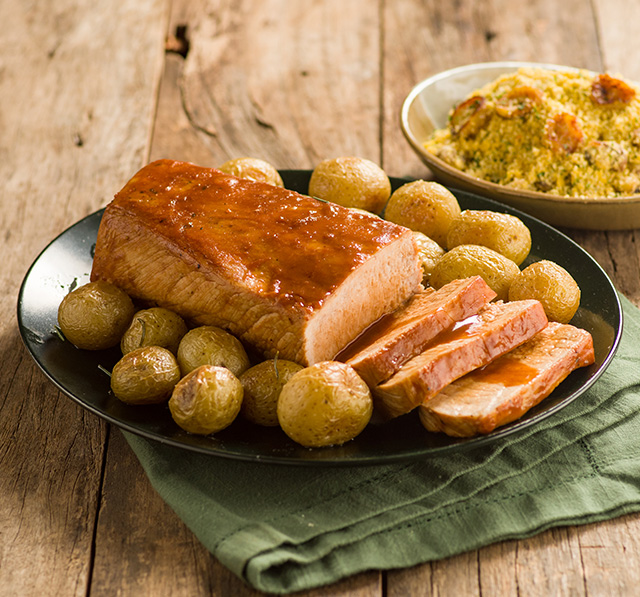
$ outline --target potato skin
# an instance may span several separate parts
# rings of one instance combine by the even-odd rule
[[[222,430],[229,426],[236,418],[240,410],[243,397],[243,390],[242,385],[235,375],[226,368],[209,365],[202,365],[189,373],[175,386],[169,401],[169,409],[174,420],[181,428],[190,433],[201,435],[208,435]]]
[[[98,280],[79,287],[67,294],[60,303],[58,310],[58,323],[62,332],[67,339],[78,348],[88,350],[103,350],[117,345],[128,326],[134,314],[135,310],[133,303],[126,293],[112,284],[105,281]]]
[[[188,331],[179,343],[177,354],[177,359],[183,376],[202,365],[210,365],[226,367],[237,377],[248,368],[250,364],[248,356],[241,342],[232,335],[221,328],[214,326],[199,326]]]
[[[242,416],[253,423],[263,426],[278,426],[277,403],[283,387],[295,373],[303,369],[301,365],[292,361],[277,359],[264,361],[250,368],[240,375],[239,379],[244,389],[244,396],[241,409]]]
[[[418,257],[423,273],[423,284],[427,285],[434,267],[437,262],[444,254],[445,250],[432,239],[420,232],[412,230],[414,239],[418,247]]]
[[[451,222],[460,214],[461,210],[457,198],[445,187],[432,181],[416,180],[403,185],[393,192],[386,206],[384,215],[387,220],[420,232],[431,238],[442,247],[446,247],[447,235]]]
[[[154,307],[136,312],[131,323],[122,337],[120,344],[122,353],[125,354],[137,348],[145,346],[161,346],[168,349],[175,355],[182,337],[187,333],[188,329],[182,317],[170,310],[158,307]]]
[[[362,158],[349,156],[324,160],[319,163],[313,171],[309,182],[308,195],[347,207],[360,209],[377,214],[381,213],[391,193],[391,186],[389,178],[381,168],[372,161]]]
[[[468,244],[485,246],[503,255],[519,265],[525,260],[531,250],[531,234],[527,226],[516,216],[509,214],[487,210],[463,210],[452,222],[447,235],[447,248],[451,249],[459,245]]]
[[[581,294],[580,288],[574,279],[566,270],[556,263],[548,260],[541,260],[530,265],[523,269],[513,281],[509,290],[509,300],[536,299],[541,302],[549,320],[561,323],[569,323],[579,307]]]
[[[168,350],[162,347],[154,346],[137,348],[123,356],[114,366],[111,376],[111,389],[115,396],[122,401],[129,404],[156,404],[166,402],[169,398],[174,387],[180,379],[180,371],[174,355]]]
[[[317,363],[298,372],[285,385],[278,400],[277,411],[279,423],[286,434],[294,441],[306,447],[319,447],[342,444],[356,437],[367,425],[372,415],[373,403],[369,388],[350,366],[340,362],[327,361]]]
[[[268,162],[258,158],[244,157],[229,160],[218,167],[219,170],[228,174],[241,178],[258,182],[262,182],[276,186],[284,187],[283,181],[279,173],[275,167]]]
[[[513,280],[521,272],[515,263],[499,253],[486,247],[478,245],[459,245],[446,253],[435,265],[430,278],[430,285],[437,289],[454,280],[467,278],[476,275],[481,276],[497,295],[496,300],[508,300],[509,289]]]

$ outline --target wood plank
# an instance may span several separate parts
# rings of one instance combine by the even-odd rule
[[[5,314],[15,313],[18,287],[32,259],[56,234],[106,201],[114,192],[114,181],[122,180],[146,158],[160,62],[155,61],[164,33],[162,10],[165,0],[145,0],[125,6],[113,0],[96,3],[77,0],[61,0],[55,3],[0,2],[0,18],[3,24],[3,50],[0,59],[0,82],[2,137],[0,141],[0,219],[3,229],[0,307]],[[61,395],[35,366],[22,345],[12,315],[0,321],[0,355],[4,373],[0,379],[0,591],[4,595],[85,595],[90,578],[94,524],[101,479],[106,425]]]
[[[30,595],[45,594],[84,595],[90,574],[92,537],[102,464],[102,448],[106,427],[52,388],[41,372],[37,372],[12,332],[10,339],[4,338],[2,347],[3,363],[11,367],[0,400],[0,515],[0,595]]]
[[[587,595],[634,595],[640,583],[640,568],[636,565],[640,554],[640,515],[635,514],[618,518],[604,524],[595,524],[582,527],[569,529],[569,533],[575,535],[579,544],[581,561],[585,576],[585,586]]]
[[[318,3],[288,3],[281,0],[257,1],[238,3],[228,0],[205,3],[199,0],[178,11],[179,18],[188,19],[190,50],[179,80],[184,112],[203,145],[208,148],[214,165],[233,157],[250,156],[265,159],[279,168],[311,168],[322,159],[342,155],[356,155],[379,161],[379,64],[378,13],[364,0],[345,2],[334,0]]]
[[[594,0],[593,4],[598,28],[602,58],[602,69],[621,75],[635,81],[640,81],[640,65],[636,59],[640,49],[640,39],[637,33],[637,23],[640,18],[640,4],[634,0]]]
[[[192,125],[183,107],[180,87],[184,60],[180,55],[167,53],[158,101],[157,117],[149,161],[165,158],[190,162],[204,166],[214,166],[222,163],[220,159],[215,157],[206,141],[206,136],[201,135]]]
[[[110,433],[106,472],[96,538],[95,566],[93,572],[91,594],[100,597],[120,594],[156,597],[160,595],[236,595],[240,597],[249,597],[256,594],[216,561],[153,489],[138,461],[118,429]]]
[[[479,579],[482,595],[516,595],[518,590],[518,583],[515,566],[517,553],[516,548],[517,542],[511,541],[505,541],[486,547],[478,552],[479,568],[480,566]]]
[[[582,566],[579,546],[575,537],[565,528],[556,528],[523,541],[519,541],[515,543],[516,555],[516,570],[517,586],[519,594],[536,594],[566,596],[577,596],[585,595],[584,578],[585,572]]]

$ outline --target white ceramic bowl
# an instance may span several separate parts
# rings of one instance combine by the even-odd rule
[[[517,190],[473,177],[451,166],[426,150],[423,145],[433,131],[446,126],[451,108],[476,89],[492,81],[503,74],[515,71],[521,67],[537,67],[555,70],[577,70],[573,68],[550,64],[523,62],[489,62],[470,65],[452,69],[433,76],[416,85],[404,101],[401,112],[401,126],[405,136],[417,154],[433,173],[436,178],[445,185],[473,192],[499,201],[517,208],[556,226],[587,229],[616,230],[640,228],[640,195],[611,198],[574,198],[533,191]]]

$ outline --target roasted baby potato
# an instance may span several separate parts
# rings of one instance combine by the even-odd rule
[[[433,240],[421,232],[413,231],[414,238],[418,247],[418,256],[423,272],[423,284],[427,285],[432,271],[436,263],[444,254],[445,250]]]
[[[284,187],[283,181],[279,173],[275,167],[266,161],[257,158],[243,157],[229,160],[218,167],[219,170],[237,177],[254,181],[267,183],[275,186]]]
[[[561,323],[569,323],[579,307],[581,294],[579,286],[573,278],[566,270],[556,263],[548,260],[541,260],[526,267],[515,277],[509,289],[509,300],[536,299],[541,302],[549,320]]]
[[[122,401],[129,404],[153,404],[166,402],[180,379],[180,370],[174,355],[166,348],[155,346],[137,348],[123,356],[115,365],[111,374],[111,389],[115,396]]]
[[[378,165],[367,159],[356,157],[341,157],[325,160],[319,163],[313,171],[310,179],[308,191],[309,195],[347,207],[358,208],[377,214],[381,213],[391,193],[391,186],[389,178]]]
[[[459,245],[482,245],[494,250],[508,258],[519,266],[529,254],[531,247],[531,235],[527,226],[517,217],[509,214],[486,210],[464,210],[452,221],[447,236],[447,248],[451,249]]]
[[[240,410],[243,397],[243,386],[234,374],[226,368],[209,365],[202,365],[185,376],[175,387],[169,401],[169,409],[174,420],[182,429],[193,434],[206,435],[220,431],[230,425],[236,418]]]
[[[281,392],[277,407],[278,420],[285,433],[294,441],[306,447],[318,447],[343,444],[357,436],[367,425],[372,415],[373,403],[369,388],[350,366],[339,362],[327,361],[312,365],[296,373],[285,385]]]
[[[250,364],[248,356],[241,342],[232,335],[221,328],[213,326],[201,326],[188,331],[180,342],[177,353],[177,359],[183,376],[200,366],[205,364],[224,367],[230,370],[234,375],[238,376],[246,370]]]
[[[244,397],[242,402],[241,413],[246,419],[262,426],[278,426],[277,407],[277,402],[283,387],[295,373],[303,369],[302,366],[292,361],[276,359],[262,362],[250,368],[240,375],[239,379],[244,389]]]
[[[393,192],[387,204],[384,215],[387,220],[420,232],[431,238],[442,247],[446,247],[447,235],[451,222],[460,214],[461,210],[457,199],[450,191],[440,184],[430,181],[418,180],[404,184]]]
[[[520,272],[518,266],[512,261],[494,250],[478,245],[459,245],[446,253],[435,265],[430,278],[430,285],[437,289],[454,280],[467,278],[476,275],[481,276],[497,295],[497,300],[507,300],[511,283]]]
[[[170,310],[158,307],[137,311],[131,323],[125,332],[120,343],[122,353],[126,354],[137,348],[145,346],[161,346],[168,349],[175,355],[182,337],[187,333],[188,329],[182,317]]]
[[[132,319],[135,311],[132,301],[124,291],[105,281],[94,281],[79,287],[67,294],[63,299],[58,309],[58,324],[65,337],[78,348],[89,350],[102,350],[117,345]]]

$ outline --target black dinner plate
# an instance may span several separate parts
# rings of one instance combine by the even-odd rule
[[[112,396],[108,373],[120,356],[119,349],[96,352],[79,350],[56,334],[58,305],[71,287],[85,283],[89,280],[93,249],[103,210],[93,213],[70,227],[50,243],[37,258],[26,274],[20,290],[18,304],[18,324],[24,343],[38,365],[57,387],[83,407],[125,430],[162,443],[219,457],[284,464],[321,465],[350,465],[381,464],[420,459],[495,442],[549,417],[577,398],[595,382],[609,364],[617,348],[622,331],[622,312],[617,294],[609,278],[591,256],[565,235],[536,219],[506,206],[467,192],[453,190],[463,209],[487,209],[515,214],[523,220],[532,232],[532,251],[525,264],[542,259],[556,261],[570,271],[582,290],[581,305],[572,323],[589,331],[594,339],[595,363],[572,373],[553,393],[519,420],[484,436],[466,439],[451,438],[443,434],[427,432],[420,423],[416,411],[385,423],[371,423],[358,437],[342,446],[314,449],[304,448],[289,440],[279,428],[263,428],[238,419],[227,429],[213,436],[202,437],[185,433],[172,421],[167,405],[129,406]],[[311,172],[306,170],[284,170],[281,174],[287,188],[306,193]],[[408,181],[403,179],[392,179],[393,189]]]

